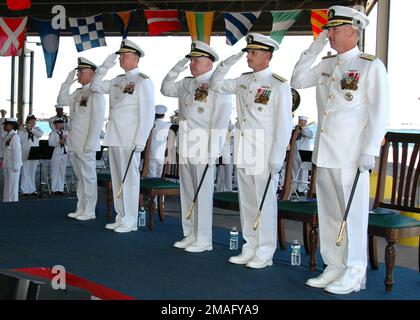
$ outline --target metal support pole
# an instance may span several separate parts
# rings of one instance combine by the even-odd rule
[[[32,114],[33,112],[33,89],[34,71],[34,51],[31,50],[30,53],[30,70],[29,89],[29,102],[28,100],[29,106],[29,114]]]
[[[378,7],[377,20],[377,32],[376,51],[376,55],[384,64],[387,69],[388,65],[388,60],[389,38],[390,11],[390,0],[382,0],[377,3]]]
[[[15,86],[16,76],[15,78],[16,61],[15,56],[12,56],[11,59],[11,84],[10,103],[10,117],[14,117],[15,112],[14,108],[15,98]]]
[[[24,113],[24,93],[25,71],[25,43],[24,41],[21,54],[18,59],[19,63],[18,70],[18,85],[17,106],[17,115],[19,125],[22,125],[23,121]]]

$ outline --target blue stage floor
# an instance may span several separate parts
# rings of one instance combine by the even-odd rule
[[[0,269],[8,269],[30,267],[49,267],[62,264],[68,272],[139,299],[262,299],[274,300],[279,299],[329,300],[342,299],[380,300],[385,299],[420,299],[420,274],[412,270],[396,267],[394,274],[395,284],[392,293],[385,292],[383,283],[385,270],[383,263],[378,271],[368,271],[367,290],[344,296],[328,294],[321,290],[305,286],[305,280],[317,275],[321,272],[311,273],[308,269],[307,257],[303,256],[303,265],[296,267],[289,264],[290,252],[277,250],[273,267],[257,270],[231,264],[227,262],[232,253],[227,246],[228,242],[228,230],[214,227],[214,251],[204,253],[188,253],[172,247],[173,243],[181,238],[182,234],[179,219],[168,217],[164,223],[157,222],[154,232],[144,229],[126,234],[119,234],[106,229],[105,207],[99,206],[96,221],[83,222],[67,218],[66,214],[75,208],[76,199],[30,200],[12,204],[0,203]]]

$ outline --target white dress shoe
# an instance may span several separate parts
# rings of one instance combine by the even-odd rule
[[[114,229],[115,232],[122,233],[126,233],[132,231],[137,231],[138,227],[137,228],[137,224],[136,224],[132,226],[129,226],[121,225]]]
[[[205,245],[195,242],[184,249],[185,251],[190,252],[197,252],[212,251],[213,249],[213,248],[212,244],[205,244]]]
[[[68,214],[67,217],[72,218],[76,218],[78,216],[84,214],[80,212],[72,212]]]
[[[93,219],[97,218],[96,217],[95,213],[87,213],[83,214],[76,216],[76,219],[81,221],[85,221]]]
[[[239,255],[230,257],[228,261],[231,263],[236,264],[241,264],[239,265],[246,264],[253,258],[253,255],[247,255],[242,253]]]
[[[249,261],[246,265],[247,267],[251,268],[260,269],[258,268],[263,268],[268,266],[272,266],[273,265],[273,261],[271,260],[262,260],[256,257],[255,257]]]
[[[195,238],[191,236],[188,236],[183,239],[174,243],[173,246],[173,247],[177,248],[184,249],[189,246],[195,242]]]
[[[348,268],[345,273],[341,277],[334,281],[329,284],[325,289],[325,291],[336,294],[348,294],[353,292],[357,292],[361,290],[366,288],[366,272],[355,268]]]
[[[120,226],[122,224],[119,222],[116,222],[112,223],[106,224],[105,228],[108,229],[113,230]]]
[[[317,288],[324,288],[328,286],[328,284],[329,284],[337,279],[341,276],[342,276],[345,270],[346,269],[341,269],[330,266],[327,266],[323,273],[317,277],[316,278],[312,278],[307,280],[306,285]]]

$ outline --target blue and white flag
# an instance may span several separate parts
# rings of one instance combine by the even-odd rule
[[[40,20],[36,20],[37,27],[41,41],[43,50],[46,67],[47,77],[50,78],[52,77],[57,57],[59,46],[60,30],[52,27],[51,21]]]
[[[225,24],[226,30],[226,43],[229,45],[233,45],[239,40],[246,35],[259,16],[261,12],[243,12],[241,13],[224,13]]]
[[[101,46],[106,46],[105,36],[103,29],[103,15],[99,13],[99,15],[81,18],[69,18],[70,29],[73,35],[73,38],[78,52]]]

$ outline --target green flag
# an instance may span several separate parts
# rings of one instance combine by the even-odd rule
[[[302,11],[303,10],[296,10],[292,11],[272,11],[273,20],[273,24],[271,34],[270,32],[270,37],[277,41],[280,44],[284,36],[287,31],[295,22]]]

